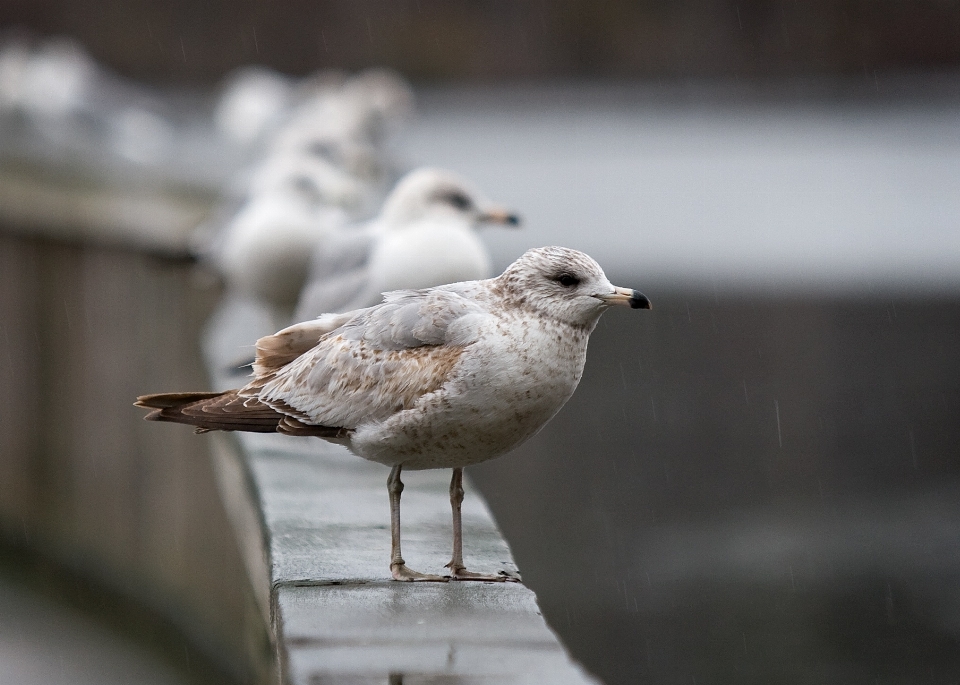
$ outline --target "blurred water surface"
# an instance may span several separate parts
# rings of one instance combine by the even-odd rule
[[[679,284],[728,284],[766,289],[903,287],[931,289],[960,287],[960,98],[954,96],[898,98],[842,97],[756,97],[697,89],[675,92],[650,86],[580,84],[430,90],[420,94],[421,115],[413,132],[402,140],[409,159],[458,169],[494,196],[522,209],[527,220],[525,231],[488,237],[499,266],[504,266],[525,248],[554,243],[582,249],[599,260],[608,272]]]

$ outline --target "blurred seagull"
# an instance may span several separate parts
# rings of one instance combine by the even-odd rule
[[[262,66],[247,66],[239,69],[229,75],[221,90],[213,115],[215,125],[219,133],[238,144],[245,146],[251,145],[278,123],[286,109],[290,107],[294,88],[290,78]]]
[[[254,182],[263,186],[261,190],[250,197],[205,250],[207,257],[224,278],[228,296],[249,299],[266,305],[288,321],[306,280],[310,264],[310,255],[330,231],[349,220],[342,206],[351,202],[360,192],[349,178],[320,178],[301,164],[290,162],[286,173],[273,177],[264,173]],[[278,164],[289,164],[283,160],[277,160]]]
[[[30,116],[49,121],[61,120],[88,108],[91,91],[100,77],[97,65],[84,49],[74,40],[62,37],[47,38],[33,48],[24,40],[9,41],[0,52],[0,104],[21,109]]]
[[[386,162],[381,148],[389,132],[412,111],[412,96],[406,83],[390,72],[370,69],[349,80],[335,72],[321,72],[306,80],[296,89],[277,75],[261,69],[240,72],[226,89],[217,112],[218,126],[248,143],[267,137],[265,154],[257,164],[238,176],[227,190],[221,208],[194,232],[195,253],[221,273],[226,285],[228,302],[266,305],[270,316],[279,325],[288,321],[305,281],[312,252],[332,228],[368,214],[383,199]],[[286,121],[272,132],[264,131],[284,116]],[[277,105],[268,112],[264,103]]]
[[[363,72],[334,86],[328,78],[311,87],[305,85],[303,89],[314,93],[292,110],[287,119],[268,142],[267,154],[297,154],[311,156],[329,163],[365,184],[371,193],[366,208],[374,209],[386,190],[397,178],[397,166],[386,149],[391,137],[411,118],[413,111],[413,95],[409,86],[401,77],[387,70],[371,69]]]
[[[326,161],[310,156],[289,153],[275,155],[266,159],[251,172],[247,179],[247,195],[253,197],[276,192],[297,191],[309,205],[337,207],[349,213],[356,211],[360,206],[366,191],[360,181]]]
[[[486,249],[474,230],[485,222],[517,227],[520,220],[516,214],[493,205],[468,181],[450,171],[432,168],[420,168],[405,175],[389,195],[378,217],[365,226],[357,228],[346,227],[330,231],[318,244],[313,255],[309,278],[293,318],[301,321],[331,312],[341,312],[371,306],[381,301],[381,293],[395,290],[425,288],[454,282],[486,278],[492,275],[492,265]]]
[[[258,341],[254,379],[241,389],[217,393],[174,393],[141,396],[136,405],[153,409],[146,419],[191,424],[199,431],[234,430],[318,437],[347,447],[354,455],[392,467],[387,483],[391,508],[391,572],[393,579],[441,581],[446,577],[415,572],[406,566],[400,550],[401,469],[453,468],[450,490],[453,519],[453,555],[447,566],[452,578],[464,580],[506,580],[512,578],[468,572],[463,562],[461,518],[462,468],[506,454],[539,431],[569,399],[581,379],[589,336],[605,309],[615,305],[650,309],[649,300],[636,290],[614,287],[594,260],[580,252],[558,246],[529,250],[496,278],[388,294],[383,304],[295,325]]]

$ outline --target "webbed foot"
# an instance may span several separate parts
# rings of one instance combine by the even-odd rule
[[[456,567],[452,562],[445,566],[451,570],[450,578],[454,580],[459,580],[489,582],[522,582],[519,574],[513,572],[501,571],[497,574],[485,574],[468,571],[465,567],[457,565]]]
[[[408,568],[405,563],[391,563],[391,572],[393,579],[399,581],[412,582],[416,581],[425,582],[448,582],[449,578],[445,576],[434,575],[421,573]]]

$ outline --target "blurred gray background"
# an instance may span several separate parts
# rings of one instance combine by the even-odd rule
[[[238,64],[260,63],[288,73],[304,73],[327,66],[355,69],[375,64],[388,65],[415,79],[445,79],[569,78],[573,76],[670,78],[852,75],[951,68],[960,60],[956,28],[960,19],[960,9],[955,2],[890,0],[869,3],[856,0],[764,1],[719,0],[565,1],[365,0],[355,2],[292,0],[193,3],[186,0],[126,1],[10,0],[3,5],[3,23],[23,25],[44,33],[69,34],[90,48],[94,57],[124,74],[157,82],[210,83]]]

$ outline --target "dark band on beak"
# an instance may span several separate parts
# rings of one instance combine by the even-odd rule
[[[633,290],[629,302],[629,307],[636,309],[652,309],[652,306],[648,298],[637,290]]]
[[[521,219],[519,215],[512,212],[497,210],[490,210],[479,215],[478,220],[483,223],[496,223],[508,226],[516,227],[520,225]]]

